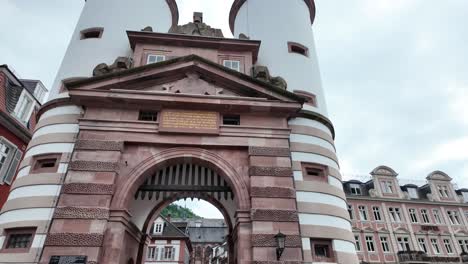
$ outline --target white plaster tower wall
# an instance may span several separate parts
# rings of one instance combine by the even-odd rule
[[[242,33],[253,39],[262,41],[257,64],[269,67],[271,76],[282,76],[287,82],[289,92],[302,91],[315,95],[316,99],[316,106],[305,103],[302,111],[297,118],[290,119],[289,124],[291,129],[290,144],[292,165],[295,179],[297,207],[299,218],[300,230],[302,238],[304,261],[313,262],[311,241],[315,239],[331,239],[337,262],[349,264],[359,263],[355,250],[354,241],[344,192],[342,188],[339,164],[334,143],[334,131],[332,123],[328,119],[325,98],[322,86],[312,26],[315,15],[315,4],[313,0],[235,0],[231,12],[230,23],[236,37]],[[325,181],[315,181],[303,175],[303,166],[307,164],[325,168]],[[308,56],[290,52],[288,42],[297,43],[308,48]]]
[[[87,0],[57,75],[52,89],[50,95],[50,99],[57,98],[63,80],[70,78],[81,77],[91,77],[94,67],[101,63],[112,64],[116,58],[120,56],[127,57],[131,56],[131,51],[126,31],[131,30],[139,31],[147,26],[151,26],[155,32],[167,33],[173,23],[177,23],[178,17],[177,6],[174,0],[140,0],[136,1],[122,0]],[[81,39],[81,31],[92,28],[102,28],[103,32],[100,38]],[[66,92],[59,97],[67,96]]]

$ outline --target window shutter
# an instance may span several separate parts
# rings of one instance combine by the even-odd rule
[[[3,180],[3,182],[8,183],[6,184],[11,184],[14,177],[22,156],[22,152],[20,150],[16,149],[15,152],[13,159],[11,160],[10,165],[6,174]]]

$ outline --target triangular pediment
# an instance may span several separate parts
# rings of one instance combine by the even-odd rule
[[[101,91],[105,90],[122,91],[122,90],[131,91],[178,94],[184,95],[209,96],[248,97],[271,101],[279,101],[299,103],[303,103],[304,99],[297,95],[281,88],[251,77],[248,75],[231,70],[218,64],[195,55],[188,56],[120,71],[95,77],[84,79],[68,81],[63,82],[65,86],[69,91],[78,90],[91,90]]]

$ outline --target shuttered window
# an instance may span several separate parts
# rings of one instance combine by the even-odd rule
[[[23,153],[15,146],[4,138],[0,138],[0,177],[1,183],[11,184],[15,175]]]

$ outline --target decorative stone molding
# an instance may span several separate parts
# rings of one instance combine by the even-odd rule
[[[75,147],[76,150],[89,150],[110,151],[122,151],[123,149],[124,144],[123,142],[115,141],[105,141],[85,140],[80,140],[76,142]]]
[[[108,172],[114,172],[118,170],[119,166],[119,164],[115,162],[92,161],[84,161],[78,160],[80,161],[74,161],[70,162],[69,167],[70,170],[79,171],[89,171]]]
[[[62,190],[63,193],[72,194],[103,194],[101,195],[109,194],[113,194],[113,185],[100,184],[82,183],[69,183],[71,184],[67,184],[63,185]]]
[[[261,209],[253,209],[252,212],[252,220],[255,221],[262,221],[283,222],[298,222],[299,220],[297,211],[285,210],[262,209]]]
[[[291,168],[287,167],[265,167],[252,166],[249,170],[251,176],[270,176],[287,177],[291,177],[293,176],[293,172]]]
[[[109,210],[101,208],[91,208],[69,207],[62,207],[60,208],[56,208],[54,215],[55,220],[56,219],[109,219]]]
[[[276,187],[252,187],[251,190],[251,196],[254,197],[275,198],[295,198],[296,196],[295,194],[295,190],[290,188]]]
[[[257,247],[275,247],[277,246],[275,237],[274,239],[275,234],[253,234],[252,237],[252,246]],[[301,237],[298,235],[287,235],[286,238],[285,243],[285,247],[293,248],[302,247]]]
[[[249,155],[252,156],[265,156],[284,157],[290,157],[290,151],[288,148],[284,148],[264,147],[256,147],[250,146],[249,149]]]
[[[93,234],[73,233],[55,233],[53,234],[48,234],[45,243],[46,246],[59,246],[61,247],[66,246],[89,247],[98,247],[102,246],[103,242],[103,234],[91,233]]]

